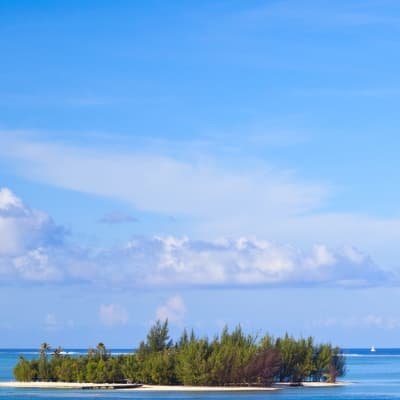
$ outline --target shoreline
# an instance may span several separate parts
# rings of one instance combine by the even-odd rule
[[[244,386],[209,386],[157,385],[147,385],[135,386],[127,384],[91,383],[65,382],[23,382],[10,381],[6,382],[0,382],[0,388],[19,388],[42,389],[72,389],[113,390],[136,391],[173,392],[173,391],[190,392],[255,392],[276,391],[286,389],[311,388],[339,387],[348,385],[351,383],[343,382],[332,383],[318,382],[303,382],[301,386],[292,386],[288,383],[275,383],[270,387]]]
[[[348,386],[351,385],[351,382],[341,381],[339,381],[335,383],[321,382],[311,382],[305,381],[307,382],[303,382],[298,386],[290,384],[292,383],[286,382],[277,382],[273,384],[273,387],[284,389],[285,388],[289,389],[294,388],[328,388]]]

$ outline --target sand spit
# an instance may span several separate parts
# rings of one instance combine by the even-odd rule
[[[106,384],[90,383],[68,382],[23,382],[9,381],[7,382],[0,382],[0,387],[19,388],[26,388],[49,389],[111,389],[134,389],[140,385],[118,384]]]
[[[273,391],[292,388],[338,387],[350,384],[346,382],[339,382],[334,384],[321,382],[303,382],[302,386],[292,386],[288,383],[277,383],[270,387],[238,386],[222,386],[218,387],[212,386],[188,386],[178,385],[174,386],[166,385],[140,385],[140,386],[125,384],[107,384],[85,383],[53,382],[21,382],[10,381],[6,382],[0,382],[0,387],[17,388],[57,389],[72,389],[115,390],[124,390],[164,392],[180,391],[181,392],[236,392],[240,391],[245,392],[258,392]]]
[[[131,390],[146,391],[185,391],[192,392],[214,392],[247,391],[271,391],[280,390],[280,388],[274,387],[265,387],[243,386],[188,386],[178,385],[174,386],[166,385],[144,385],[136,389]]]

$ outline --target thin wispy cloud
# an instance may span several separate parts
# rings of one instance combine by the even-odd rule
[[[131,215],[122,212],[114,211],[115,212],[108,213],[102,216],[98,221],[98,223],[111,225],[129,223],[135,223],[139,222],[139,220]]]
[[[154,154],[146,152],[118,152],[79,148],[64,145],[27,141],[5,141],[0,153],[5,159],[19,163],[18,171],[30,179],[78,191],[109,197],[128,202],[139,210],[177,216],[186,215],[203,221],[236,217],[239,209],[241,215],[257,226],[260,218],[270,219],[300,214],[317,209],[330,190],[326,185],[302,180],[293,171],[276,168],[261,161],[252,161],[248,167],[221,163],[215,157],[204,155],[194,156],[191,161],[167,155]]]

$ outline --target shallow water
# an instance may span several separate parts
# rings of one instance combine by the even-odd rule
[[[266,393],[239,393],[235,392],[217,393],[190,392],[148,393],[139,392],[69,390],[17,389],[0,388],[0,399],[34,399],[38,400],[55,399],[130,399],[145,400],[149,399],[162,400],[196,399],[213,400],[233,399],[244,400],[260,400],[267,398],[278,400],[290,399],[297,400],[341,399],[346,400],[399,399],[400,399],[400,349],[377,349],[376,353],[372,353],[367,349],[346,349],[347,373],[344,380],[353,382],[350,386],[329,388],[293,388],[281,391]],[[22,355],[27,358],[37,357],[37,350],[29,349],[0,349],[0,381],[13,380],[12,368],[17,363],[18,356]],[[113,354],[129,352],[125,349],[112,350]],[[86,353],[86,350],[70,349],[69,352]]]

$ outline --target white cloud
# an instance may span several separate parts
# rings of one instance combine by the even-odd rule
[[[292,246],[280,245],[264,240],[254,238],[222,239],[215,241],[193,241],[187,238],[179,239],[172,237],[151,239],[154,246],[153,255],[158,254],[158,262],[155,270],[146,281],[155,284],[168,285],[172,283],[186,285],[225,285],[230,286],[253,285],[291,285],[334,284],[343,286],[352,285],[365,285],[381,282],[385,279],[384,273],[372,262],[370,258],[353,248],[351,253],[352,257],[348,256],[348,247],[334,251],[322,244],[315,245],[309,253]]]
[[[2,161],[22,175],[34,180],[73,190],[100,195],[128,202],[140,211],[177,217],[180,222],[174,231],[187,232],[190,236],[207,240],[220,236],[247,237],[253,236],[272,238],[278,242],[292,243],[301,248],[308,248],[317,243],[327,243],[337,249],[349,243],[359,248],[366,249],[381,264],[391,268],[397,268],[397,245],[400,239],[400,219],[377,217],[355,213],[338,212],[332,213],[320,212],[320,206],[327,206],[326,199],[333,188],[329,185],[301,180],[294,172],[274,168],[263,162],[239,160],[240,169],[227,160],[223,161],[188,149],[175,151],[181,156],[162,155],[139,148],[137,152],[124,150],[119,152],[90,148],[82,148],[23,139],[18,135],[8,133],[1,139],[0,154]],[[3,250],[14,251],[15,236],[35,229],[19,229],[16,234],[9,228],[9,236],[2,241]],[[121,216],[113,217],[105,220],[122,220]],[[216,268],[214,274],[222,273]],[[17,243],[30,243],[23,240]],[[160,152],[167,153],[164,148]]]
[[[81,247],[73,244],[63,244],[50,234],[59,235],[63,230],[55,225],[46,213],[31,210],[9,190],[3,188],[0,206],[3,211],[0,222],[3,231],[0,237],[0,248],[8,250],[0,253],[0,276],[3,281],[50,282],[87,282],[106,286],[137,287],[222,286],[226,287],[243,286],[289,285],[293,286],[314,285],[364,286],[381,284],[393,277],[383,271],[366,255],[351,246],[340,247],[333,249],[322,243],[314,245],[307,251],[295,246],[283,245],[254,237],[222,238],[215,240],[193,240],[187,237],[179,238],[173,236],[148,238],[139,237],[128,242],[122,246],[98,249]],[[9,240],[7,227],[22,234],[11,235],[13,252],[9,251]]]
[[[12,191],[7,188],[0,188],[0,213],[3,217],[24,216],[28,215],[30,213],[23,204],[22,201],[13,194]]]
[[[44,212],[31,209],[8,188],[0,188],[0,279],[20,279],[30,281],[60,281],[63,277],[63,273],[58,262],[53,263],[53,258],[49,256],[51,252],[55,252],[62,244],[65,233],[65,229],[56,225],[50,217]]]
[[[72,248],[67,248],[62,252],[52,252],[50,248],[47,255],[39,254],[39,259],[45,266],[37,266],[35,258],[17,257],[14,264],[23,259],[22,267],[15,268],[19,278],[34,281],[49,281],[86,282],[107,286],[130,287],[176,287],[187,286],[210,287],[271,286],[310,286],[314,285],[343,286],[363,286],[384,284],[391,277],[375,265],[369,257],[352,248],[350,258],[348,248],[333,250],[322,244],[317,245],[307,252],[292,246],[275,244],[268,241],[254,238],[222,239],[215,241],[194,241],[187,238],[179,239],[174,237],[137,238],[123,247],[97,250],[83,249],[76,251]]]
[[[28,207],[16,196],[7,188],[0,188],[0,256],[20,254],[24,251],[48,244],[54,244],[62,241],[65,231],[60,227],[56,226],[52,220],[46,213],[36,210],[32,210]]]
[[[168,319],[168,321],[173,323],[177,323],[181,322],[184,318],[186,313],[186,307],[183,300],[181,296],[177,295],[169,298],[166,303],[158,307],[156,311],[156,319],[163,321]]]
[[[32,281],[62,281],[64,273],[59,267],[59,265],[54,265],[45,249],[39,247],[33,250],[29,251],[23,255],[14,257],[13,260],[13,265],[14,269],[22,279]]]
[[[117,304],[109,304],[107,305],[101,305],[99,311],[99,316],[101,323],[107,326],[126,325],[129,319],[128,311],[123,307]]]
[[[4,141],[0,154],[6,159],[18,160],[19,171],[31,179],[74,190],[110,197],[129,202],[140,210],[171,215],[187,215],[204,221],[211,221],[217,217],[221,219],[236,217],[239,210],[241,215],[257,225],[260,218],[273,219],[305,212],[318,207],[328,190],[325,186],[300,180],[293,172],[274,168],[264,163],[240,168],[228,167],[209,157],[192,156],[188,159],[140,152],[111,152],[65,146],[54,144],[14,140],[8,142]]]

